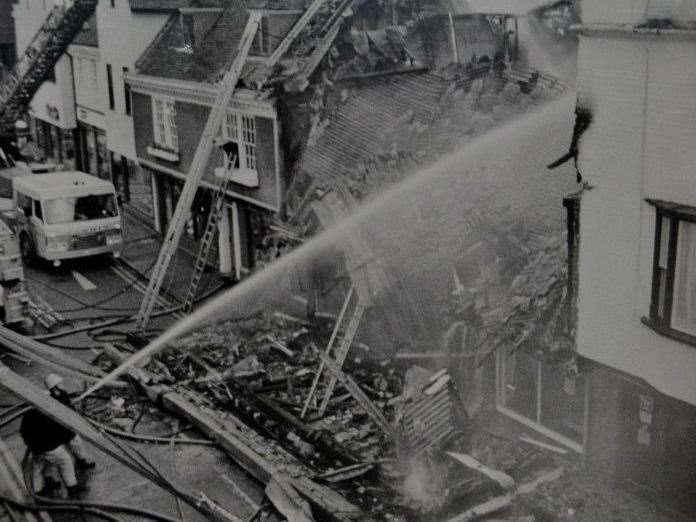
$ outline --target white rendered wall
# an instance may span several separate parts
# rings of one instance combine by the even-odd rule
[[[55,67],[56,83],[47,81],[39,88],[30,105],[31,112],[36,117],[65,129],[72,129],[76,126],[72,73],[69,57],[64,55],[58,61]],[[17,53],[21,55],[29,44],[43,23],[54,4],[52,0],[20,0],[13,7],[13,15],[15,20]],[[49,106],[58,110],[58,120],[49,114]]]
[[[166,14],[143,14],[131,12],[128,0],[116,0],[113,9],[109,0],[100,0],[97,10],[97,23],[99,35],[100,64],[98,69],[100,90],[101,90],[106,124],[107,144],[110,150],[136,161],[136,157],[132,117],[125,114],[125,106],[123,76],[123,67],[127,67],[131,73],[135,71],[135,63],[158,34],[170,16]],[[108,99],[106,64],[111,64],[112,69],[115,104],[114,110],[109,110]]]
[[[662,337],[640,322],[650,312],[655,212],[644,198],[663,199],[696,207],[696,50],[696,38],[676,39],[662,35],[590,34],[581,37],[579,60],[579,98],[592,109],[594,121],[581,142],[580,165],[584,177],[595,188],[584,193],[581,205],[580,271],[578,348],[581,355],[642,378],[662,392],[696,405],[696,348]]]
[[[584,24],[616,24],[639,25],[650,19],[674,19],[681,22],[696,21],[696,3],[692,0],[583,0],[581,7],[582,19]]]
[[[105,108],[104,99],[101,87],[99,83],[98,74],[100,63],[100,58],[99,49],[92,47],[70,45],[68,54],[72,57],[73,73],[75,81],[75,97],[77,105],[81,107],[85,107],[96,111],[103,112]]]

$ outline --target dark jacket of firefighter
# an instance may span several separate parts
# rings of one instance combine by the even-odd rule
[[[29,451],[35,454],[42,454],[53,450],[57,448],[61,445],[69,443],[75,436],[74,432],[66,428],[41,412],[35,409],[31,409],[23,416],[20,428],[20,434]]]

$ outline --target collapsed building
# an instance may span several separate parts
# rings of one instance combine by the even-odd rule
[[[473,482],[465,500],[409,489],[410,471],[387,464],[410,448],[417,456],[446,448],[465,455],[472,451],[466,419],[492,404],[544,432],[568,430],[558,438],[579,447],[577,410],[549,415],[539,403],[532,413],[520,410],[531,396],[540,397],[537,364],[558,375],[549,388],[561,394],[564,369],[573,363],[572,318],[568,300],[561,198],[574,188],[571,178],[558,174],[551,186],[539,177],[516,179],[515,186],[527,199],[507,201],[494,195],[502,180],[479,183],[484,172],[471,169],[450,189],[469,194],[454,217],[451,207],[438,208],[433,201],[448,201],[447,194],[435,193],[407,208],[391,208],[390,220],[402,219],[406,229],[358,227],[336,237],[324,254],[290,271],[288,287],[310,317],[305,329],[268,314],[273,309],[284,315],[280,300],[291,297],[278,289],[270,300],[259,297],[246,313],[265,307],[267,314],[244,325],[233,323],[180,344],[201,348],[199,359],[182,367],[180,356],[171,355],[167,365],[177,381],[188,382],[187,399],[222,416],[233,414],[254,430],[237,435],[278,466],[326,480],[358,509],[384,516],[412,516],[424,512],[445,517],[490,499],[496,492],[489,482]],[[138,161],[153,174],[158,227],[165,227],[174,207],[217,82],[236,47],[250,10],[261,10],[261,23],[220,136],[236,145],[238,167],[229,196],[229,210],[219,225],[219,269],[233,272],[236,279],[349,217],[362,201],[446,157],[467,142],[563,94],[564,83],[514,62],[517,54],[507,15],[455,14],[439,5],[332,2],[315,13],[304,32],[295,36],[284,56],[273,57],[282,35],[302,16],[301,6],[274,2],[227,6],[221,13],[190,10],[174,14],[126,80],[132,92]],[[414,471],[418,488],[428,475],[467,481],[455,459],[439,464],[430,458]],[[212,155],[202,187],[211,186],[221,158]],[[206,214],[204,189],[192,212]],[[398,249],[410,247],[411,257],[398,259]],[[497,212],[481,212],[482,207],[493,204]],[[272,243],[270,259],[261,252]],[[285,217],[274,222],[269,211]],[[520,219],[533,208],[535,217]],[[401,483],[395,490],[384,482]],[[399,418],[404,429],[394,430]]]
[[[576,449],[582,439],[575,405],[584,396],[567,369],[574,364],[561,200],[574,186],[572,175],[540,176],[541,164],[523,166],[511,184],[509,159],[487,147],[484,156],[493,166],[483,166],[481,155],[461,171],[454,162],[432,185],[419,181],[427,199],[408,192],[407,204],[386,201],[374,227],[362,220],[336,236],[314,256],[287,271],[289,295],[279,287],[269,302],[259,295],[245,315],[265,309],[266,315],[224,324],[179,344],[195,354],[165,353],[156,376],[140,383],[149,388],[155,380],[176,390],[156,391],[165,407],[192,419],[262,480],[284,472],[322,515],[355,520],[369,514],[384,518],[431,516],[467,520],[508,504],[514,495],[531,487],[554,463],[531,451],[493,458],[488,444],[487,467],[472,457],[482,446],[472,439],[470,417],[493,406]],[[271,236],[276,255],[350,218],[360,203],[453,155],[460,146],[562,95],[566,85],[538,71],[517,66],[505,16],[457,14],[437,6],[368,3],[336,2],[318,10],[307,30],[293,40],[287,56],[269,66],[282,35],[303,15],[300,6],[272,2],[214,10],[188,10],[175,13],[126,79],[131,89],[138,159],[153,175],[157,225],[161,231],[171,217],[220,76],[235,50],[251,9],[262,12],[260,28],[220,134],[236,146],[238,166],[219,231],[218,266],[238,279],[254,269],[260,242]],[[211,187],[220,158],[212,157],[193,211],[203,216],[211,203],[204,190]],[[306,305],[307,319],[292,317],[278,301],[293,297]],[[569,411],[547,412],[561,392],[571,397]],[[270,212],[286,218],[267,235]],[[225,436],[212,429],[216,416],[224,420]],[[552,143],[561,144],[564,130],[558,126]],[[553,378],[534,381],[540,373]]]

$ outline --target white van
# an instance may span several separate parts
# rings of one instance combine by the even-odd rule
[[[119,256],[122,245],[122,225],[115,189],[112,183],[82,172],[70,171],[22,176],[13,179],[13,196],[16,218],[16,231],[19,235],[21,252],[26,261],[32,261],[37,257],[52,261],[55,266],[59,266],[62,259],[82,257],[108,253]]]

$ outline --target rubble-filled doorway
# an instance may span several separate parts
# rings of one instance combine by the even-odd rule
[[[522,423],[578,452],[584,451],[588,390],[586,377],[577,371],[576,367],[560,354],[547,353],[538,349],[531,343],[526,343],[519,347],[501,347],[497,354],[497,370],[496,403],[498,411]]]

